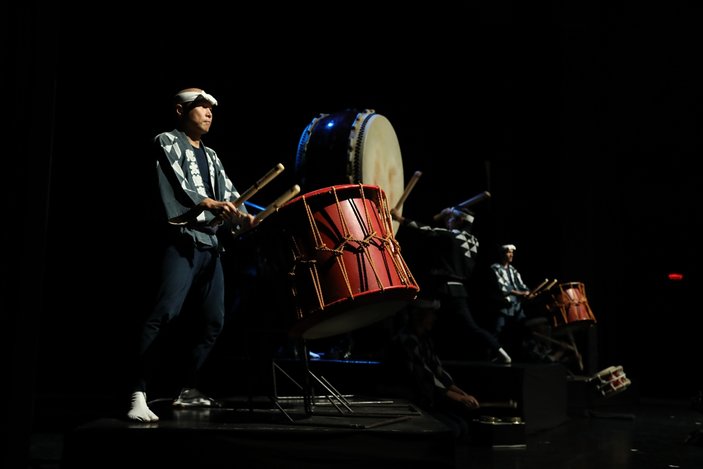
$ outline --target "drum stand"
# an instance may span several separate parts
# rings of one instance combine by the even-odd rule
[[[567,335],[569,339],[569,342],[561,341],[548,336],[536,331],[532,331],[532,334],[536,337],[540,339],[558,346],[565,350],[569,351],[573,353],[577,361],[580,370],[583,371],[584,369],[583,359],[581,354],[579,351],[572,333],[571,331],[567,331]]]
[[[327,392],[326,398],[338,411],[341,414],[352,411],[347,399],[332,386],[326,379],[317,377],[310,369],[309,364],[309,356],[306,343],[302,339],[298,344],[299,354],[302,358],[304,383],[301,385],[289,374],[274,361],[272,370],[273,374],[273,382],[274,394],[273,398],[274,404],[290,421],[293,421],[289,414],[280,404],[282,397],[278,396],[277,387],[277,373],[281,374],[289,380],[302,394],[303,407],[305,416],[308,417],[312,416],[313,412],[314,397],[313,392],[313,380],[323,387]]]
[[[583,358],[579,350],[572,332],[569,328],[566,331],[568,341],[558,340],[537,330],[537,328],[548,324],[548,320],[545,318],[537,318],[527,322],[526,326],[530,329],[530,333],[535,337],[545,342],[555,345],[568,352],[573,353],[576,360],[581,371],[584,370]]]
[[[302,398],[304,415],[307,420],[314,415],[314,407],[326,401],[336,409],[338,415],[350,417],[380,417],[380,421],[362,425],[350,423],[332,424],[328,422],[321,426],[327,426],[358,428],[371,428],[407,420],[413,415],[421,415],[420,411],[416,410],[410,412],[406,411],[406,415],[390,415],[383,413],[357,413],[352,408],[352,403],[342,394],[324,377],[319,377],[310,370],[308,349],[305,342],[302,338],[297,345],[299,350],[298,355],[302,357],[304,384],[298,383],[293,377],[277,364],[274,359],[272,364],[273,382],[273,395],[271,399],[276,408],[292,423],[301,423],[292,417],[290,413],[281,405],[281,400],[292,399],[298,400]],[[289,380],[301,393],[302,397],[286,398],[278,395],[277,388],[277,377],[279,373]],[[323,387],[326,393],[321,399],[314,396],[314,386],[315,382]],[[363,404],[392,404],[392,401],[367,401]],[[314,425],[320,426],[320,422]]]

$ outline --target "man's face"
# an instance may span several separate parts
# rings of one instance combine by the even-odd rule
[[[197,131],[201,134],[205,134],[209,132],[213,117],[213,105],[204,100],[200,100],[187,106],[184,109],[186,113],[185,116],[186,125],[190,128]]]

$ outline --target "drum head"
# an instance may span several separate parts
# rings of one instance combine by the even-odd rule
[[[376,298],[360,296],[352,302],[347,302],[334,307],[327,311],[307,316],[294,324],[290,331],[291,336],[306,339],[316,339],[329,337],[353,331],[371,325],[394,315],[410,303],[412,296],[407,295],[407,290],[392,289],[386,292],[382,298]]]
[[[315,118],[304,130],[299,142],[296,158],[295,173],[303,192],[307,192],[330,186],[346,184],[361,184],[378,186],[385,192],[389,208],[395,207],[403,194],[405,182],[401,151],[396,133],[388,119],[372,110],[348,110],[332,114],[322,114]],[[397,234],[399,222],[393,221],[393,231]],[[402,215],[402,204],[397,209]]]

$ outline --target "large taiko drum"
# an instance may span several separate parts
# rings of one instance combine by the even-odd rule
[[[396,313],[417,296],[419,288],[401,255],[400,248],[393,234],[389,210],[384,192],[377,186],[352,184],[327,187],[306,193],[291,200],[266,220],[268,230],[272,233],[270,250],[276,253],[274,259],[281,274],[277,280],[284,283],[291,300],[292,318],[283,320],[291,336],[312,339],[327,337],[352,331],[384,319]]]
[[[398,139],[393,127],[387,118],[370,109],[362,110],[351,109],[329,114],[320,114],[307,125],[300,138],[296,154],[295,175],[303,192],[310,192],[318,189],[337,185],[352,184],[361,184],[379,186],[384,192],[391,208],[395,206],[402,215],[402,204],[396,207],[403,193],[405,184],[402,158]],[[393,232],[397,234],[399,223],[393,220]]]
[[[571,330],[596,324],[596,319],[591,309],[586,296],[584,284],[579,282],[568,282],[559,284],[548,290],[551,300],[547,304],[547,309],[551,314],[554,329]]]

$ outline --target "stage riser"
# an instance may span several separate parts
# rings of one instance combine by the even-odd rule
[[[509,401],[516,401],[517,409],[508,409],[500,407],[493,409],[484,409],[485,415],[506,416],[513,415],[523,418],[527,434],[555,427],[567,421],[567,374],[565,368],[558,364],[520,364],[502,365],[478,362],[445,362],[445,366],[460,386],[468,392],[474,393],[481,402],[500,404]]]
[[[475,395],[479,400],[496,406],[482,410],[482,414],[500,416],[519,416],[524,420],[526,432],[530,433],[554,427],[565,422],[568,417],[567,371],[561,364],[519,364],[503,365],[486,362],[445,361],[445,366],[462,388]],[[329,382],[340,394],[346,394],[384,397],[386,381],[384,367],[376,362],[318,361],[309,361],[309,369],[317,377]],[[293,361],[280,361],[276,363],[301,385],[305,376],[303,364]],[[275,388],[279,396],[298,392],[284,375],[278,374]],[[313,388],[315,395],[323,394],[327,391],[313,378]],[[515,409],[499,407],[503,404],[513,400],[518,405]],[[258,383],[263,386],[261,390],[273,383]]]

